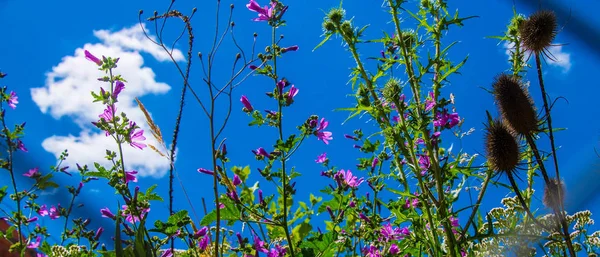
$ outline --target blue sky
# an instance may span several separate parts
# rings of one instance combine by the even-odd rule
[[[104,1],[100,4],[69,0],[60,5],[46,1],[1,0],[0,5],[0,22],[4,36],[0,43],[0,69],[10,75],[1,81],[19,94],[18,109],[8,112],[9,120],[17,122],[27,121],[27,136],[24,140],[30,153],[17,155],[19,173],[36,166],[46,172],[64,148],[70,149],[69,166],[102,160],[104,149],[111,146],[102,133],[89,124],[102,112],[103,106],[91,103],[90,91],[104,85],[94,80],[102,74],[82,56],[84,48],[98,55],[121,57],[118,70],[129,82],[123,92],[119,108],[141,124],[144,120],[133,99],[139,96],[170,143],[182,83],[172,63],[166,60],[164,53],[144,38],[137,22],[138,10],[144,9],[146,18],[153,10],[164,11],[168,1]],[[338,39],[332,40],[316,51],[311,51],[322,39],[321,21],[325,12],[340,1],[307,1],[283,2],[291,7],[286,14],[287,26],[278,31],[285,35],[282,45],[300,45],[300,51],[285,55],[278,71],[301,90],[286,117],[290,132],[312,114],[327,117],[334,140],[327,146],[312,137],[292,159],[293,166],[304,175],[297,180],[298,197],[307,200],[308,194],[324,187],[328,182],[319,176],[321,169],[314,161],[320,153],[327,152],[332,163],[339,167],[352,169],[360,155],[343,136],[361,127],[367,130],[374,125],[363,118],[342,124],[348,114],[333,109],[355,105],[348,80],[353,61]],[[600,122],[596,117],[600,114],[593,104],[600,93],[595,81],[586,78],[597,72],[599,55],[583,40],[593,32],[570,26],[577,17],[597,28],[600,22],[595,13],[598,3],[588,1],[562,1],[559,6],[572,11],[571,18],[559,13],[559,23],[565,26],[554,42],[564,45],[551,49],[558,62],[544,65],[547,90],[551,97],[564,96],[569,102],[558,101],[553,114],[553,126],[569,128],[556,134],[561,172],[567,187],[567,208],[571,211],[590,208],[597,213],[600,202],[595,195],[599,175],[598,158],[594,152],[598,145]],[[453,148],[483,154],[482,130],[486,109],[495,113],[492,96],[479,87],[490,88],[494,76],[508,69],[506,47],[486,36],[502,35],[512,15],[513,2],[492,0],[450,4],[451,10],[458,9],[462,16],[480,16],[465,22],[464,28],[452,28],[445,42],[461,41],[449,55],[457,61],[469,54],[469,60],[461,70],[462,75],[455,75],[443,94],[455,94],[457,111],[465,120],[463,131],[474,127],[474,132]],[[197,103],[188,96],[178,147],[177,172],[197,211],[201,210],[201,198],[211,199],[211,180],[196,172],[197,168],[210,166],[206,119]],[[241,103],[234,101],[232,118],[225,133],[232,165],[251,165],[254,172],[261,164],[255,161],[251,149],[273,145],[274,133],[267,128],[247,128],[249,119],[241,110]],[[128,164],[140,172],[139,185],[143,188],[159,183],[158,191],[166,198],[168,162],[148,149],[143,151],[128,149],[125,156]],[[372,39],[382,36],[382,32],[392,33],[388,15],[381,7],[380,2],[346,1],[344,7],[357,25],[371,24],[364,37]],[[269,42],[270,32],[266,24],[251,22],[255,14],[245,9],[246,1],[235,1],[234,17],[236,38],[247,52],[251,50],[253,32],[258,32],[257,50],[262,50]],[[80,201],[86,204],[76,215],[91,216],[98,226],[106,224],[97,210],[106,206],[115,207],[118,200],[102,181],[87,185]],[[194,51],[209,52],[214,26],[214,2],[200,6],[192,24],[196,38]],[[263,77],[252,77],[234,92],[234,100],[246,94],[257,109],[275,108],[263,94],[271,89],[271,81]],[[219,51],[216,75],[221,84],[228,79],[231,62],[237,52],[227,40]],[[509,192],[504,189],[490,191],[483,210],[498,206],[498,201]],[[67,204],[67,195],[59,191],[46,193],[43,197],[47,204]],[[176,180],[176,209],[190,208]],[[190,82],[203,93],[200,68],[197,61]],[[379,56],[380,45],[361,46],[362,57]],[[174,8],[188,14],[197,2],[179,0]],[[535,99],[541,99],[534,72],[525,78],[532,81],[531,92]],[[167,26],[167,38],[173,39],[182,24],[172,21]],[[152,205],[153,215],[166,214],[169,205],[165,202]],[[531,6],[518,2],[516,8],[519,13],[530,14],[537,5]],[[76,184],[75,178],[60,176],[61,182]],[[176,47],[185,53],[187,45],[183,39]],[[230,2],[223,2],[222,17],[226,16]],[[60,227],[43,218],[44,225]],[[153,24],[146,22],[146,26],[154,35]],[[184,55],[176,51],[175,56],[182,60]],[[8,181],[5,173],[0,176],[1,181]],[[14,208],[3,203],[2,209]],[[227,23],[222,18],[221,27]]]

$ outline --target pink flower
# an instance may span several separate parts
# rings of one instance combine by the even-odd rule
[[[42,217],[48,215],[49,213],[45,204],[39,207],[41,208],[36,212]]]
[[[251,104],[246,96],[242,95],[241,99],[240,100],[242,103],[244,107],[243,111],[248,112],[252,112],[253,110],[253,108]]]
[[[425,111],[429,111],[434,108],[436,104],[433,92],[429,92],[429,97],[425,102]]]
[[[273,15],[276,4],[276,3],[271,1],[270,6],[266,6],[262,8],[260,6],[255,0],[250,0],[248,4],[246,6],[250,11],[257,12],[258,14],[258,18],[253,19],[253,21],[269,21],[273,19],[274,15]]]
[[[198,246],[199,248],[204,251],[208,246],[208,245],[210,242],[210,238],[208,236],[204,236],[200,241],[199,239]]]
[[[322,131],[326,128],[327,128],[329,122],[322,118],[317,129],[316,134],[318,140],[322,140],[325,144],[329,144],[329,142],[328,141],[333,139],[332,136],[332,132],[326,131]]]
[[[335,178],[341,180],[343,184],[348,186],[352,188],[357,188],[360,184],[364,182],[364,178],[362,178],[358,179],[355,175],[354,177],[352,173],[350,170],[344,171],[345,170],[340,170],[336,173]]]
[[[28,249],[35,249],[39,247],[41,239],[41,237],[37,236],[39,237],[37,237],[35,242],[30,242],[27,246]]]
[[[98,240],[101,235],[102,234],[104,230],[103,227],[99,227],[95,234],[94,239],[97,240]]]
[[[86,50],[83,52],[85,53],[85,57],[86,59],[95,63],[99,66],[103,65],[102,64],[102,61],[98,58],[96,57],[88,51]]]
[[[252,151],[258,156],[262,156],[269,159],[272,157],[270,155],[264,148],[260,147],[257,149]]]
[[[107,123],[108,122],[112,121],[114,114],[116,110],[116,108],[112,105],[108,105],[106,109],[103,110],[105,111],[101,114],[99,116],[100,119],[104,119]],[[108,131],[107,134],[106,132],[107,136],[108,136]]]
[[[129,211],[128,210],[128,206],[126,205],[122,205],[123,213],[122,211],[122,216],[127,217],[124,219],[128,222],[133,224],[134,223],[140,221],[140,219],[144,217],[145,216],[144,214],[148,213],[150,210],[150,208],[141,209],[143,208],[138,209],[139,215],[134,215]]]
[[[396,244],[392,244],[389,249],[389,253],[393,255],[395,255],[399,253],[399,249],[397,245]]]
[[[24,152],[28,152],[27,148],[26,148],[21,140],[17,139],[17,149],[18,149]]]
[[[34,178],[40,175],[40,174],[37,167],[32,169],[31,169],[27,172],[22,175],[28,177],[32,178],[32,177]]]
[[[14,91],[11,91],[10,96],[8,100],[8,104],[12,109],[16,109],[16,104],[20,103],[18,101],[18,97]]]
[[[125,171],[125,183],[127,183],[131,181],[133,182],[137,182],[138,181],[136,176],[135,176],[138,172],[134,170],[130,171]]]
[[[317,160],[314,161],[317,163],[324,163],[327,159],[326,153],[322,153],[324,154],[319,155],[317,159]]]
[[[146,144],[140,143],[134,141],[142,141],[146,139],[143,135],[144,130],[140,130],[142,129],[136,131],[136,123],[134,122],[130,122],[130,130],[131,128],[130,137],[130,141],[131,139],[130,145],[133,147],[139,148],[140,150],[146,147]]]
[[[292,103],[293,102],[293,98],[298,94],[299,90],[293,85],[292,85],[289,90],[287,96],[287,103],[288,105]]]
[[[58,207],[52,206],[51,207],[48,212],[48,214],[51,220],[58,219],[60,216],[59,210],[58,208],[60,208],[60,204],[59,203]]]

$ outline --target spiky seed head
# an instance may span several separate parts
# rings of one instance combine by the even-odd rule
[[[523,44],[526,49],[534,52],[535,53],[539,53],[551,45],[557,33],[557,21],[555,13],[553,11],[545,10],[541,10],[533,14],[522,23],[520,27],[520,33]]]
[[[514,171],[519,161],[520,151],[519,146],[515,137],[508,127],[499,120],[496,120],[487,125],[485,139],[485,146],[489,167],[495,171],[509,173]]]
[[[390,78],[385,84],[383,90],[383,96],[385,100],[389,102],[393,102],[397,100],[399,97],[401,93],[401,84],[399,80],[394,78]]]
[[[565,190],[564,183],[555,178],[554,179],[550,179],[550,183],[546,184],[543,199],[543,203],[546,207],[551,208],[555,210],[559,210],[561,205],[564,203],[564,196]]]
[[[495,78],[493,85],[493,93],[500,113],[503,119],[510,128],[520,135],[530,135],[538,130],[538,121],[533,101],[527,90],[522,84],[519,78],[515,76],[505,74],[501,74]]]

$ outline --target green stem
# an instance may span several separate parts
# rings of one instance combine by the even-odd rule
[[[9,130],[6,125],[3,115],[1,118],[4,132],[8,148],[9,160],[8,164],[9,164],[8,170],[10,174],[11,178],[12,186],[15,193],[17,209],[17,213],[18,217],[17,217],[16,221],[18,232],[18,238],[20,246],[23,247],[22,230],[21,226],[22,220],[21,221],[22,215],[21,202],[21,198],[19,195],[13,168],[13,153],[16,149],[14,148],[13,144],[10,139],[9,134]],[[0,104],[0,113],[4,113],[3,105]]]

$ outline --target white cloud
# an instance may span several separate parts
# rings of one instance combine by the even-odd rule
[[[167,61],[166,53],[157,46],[153,47],[151,42],[145,38],[140,27],[137,25],[115,32],[103,30],[93,32],[103,42],[93,44],[89,43],[80,48],[76,49],[74,55],[63,57],[61,62],[46,74],[45,86],[31,89],[32,98],[43,113],[52,115],[56,120],[67,116],[81,128],[79,135],[54,135],[46,139],[42,143],[43,148],[58,157],[65,148],[70,152],[65,164],[73,167],[75,163],[86,164],[93,168],[93,161],[105,165],[111,165],[104,157],[106,149],[117,151],[117,146],[111,137],[106,137],[104,133],[92,125],[91,121],[97,121],[105,106],[99,103],[92,103],[91,91],[99,91],[100,86],[108,89],[110,85],[96,80],[105,74],[98,70],[95,64],[85,59],[84,49],[98,56],[120,57],[116,74],[122,74],[127,81],[125,89],[121,92],[117,106],[118,113],[125,112],[130,119],[136,122],[145,132],[146,142],[158,147],[159,145],[152,136],[145,122],[145,118],[133,98],[151,94],[164,94],[170,90],[170,86],[166,84],[155,80],[155,74],[151,68],[145,67],[143,58],[138,51],[148,53],[160,61]],[[147,147],[140,151],[125,144],[124,151],[126,170],[137,169],[140,176],[162,177],[169,167],[168,161]],[[173,55],[177,61],[183,60],[183,54],[178,50],[174,50]]]
[[[552,60],[546,57],[546,61],[549,65],[557,67],[562,69],[563,73],[568,73],[572,65],[570,57],[570,53],[563,52],[563,46],[557,43],[557,44],[552,46],[548,48],[550,58],[554,59]],[[502,46],[505,50],[505,54],[510,58],[511,52],[514,48],[514,44],[512,43],[504,42]],[[526,53],[525,56],[528,57],[528,53]]]

